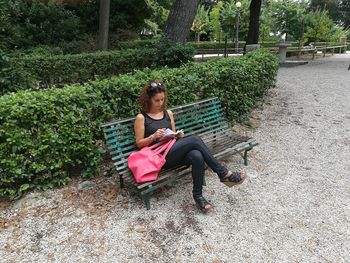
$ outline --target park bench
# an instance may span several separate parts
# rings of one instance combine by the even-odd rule
[[[176,128],[184,130],[186,136],[194,134],[200,136],[207,145],[215,157],[218,158],[231,153],[240,153],[244,160],[244,164],[247,165],[247,152],[258,144],[253,138],[239,135],[234,132],[225,117],[220,102],[217,98],[210,98],[172,108],[174,115]],[[132,184],[133,189],[137,192],[146,205],[147,209],[150,209],[150,197],[155,190],[165,185],[170,184],[191,173],[190,167],[186,166],[181,166],[171,169],[161,171],[159,177],[156,181],[140,184],[136,184],[133,179],[133,176],[127,166],[127,158],[132,152],[137,150],[134,140],[134,133],[133,128],[135,117],[113,121],[101,125],[103,130],[107,145],[117,173],[119,175],[121,189],[127,183]]]

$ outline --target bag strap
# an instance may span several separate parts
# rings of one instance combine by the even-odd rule
[[[176,141],[176,140],[174,137],[173,139],[169,141],[168,145],[163,155],[165,159],[166,156],[170,150],[172,146],[173,146]]]
[[[169,151],[170,149],[176,141],[176,139],[172,139],[167,141],[165,142],[167,143],[163,143],[165,144],[161,146],[154,150],[154,153],[159,154],[163,152],[164,150],[163,156],[165,157]]]
[[[163,140],[161,141],[160,141],[148,147],[151,149],[154,149],[167,143],[169,141]]]

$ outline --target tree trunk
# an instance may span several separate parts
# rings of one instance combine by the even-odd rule
[[[249,28],[248,35],[246,41],[246,45],[251,44],[258,44],[259,38],[259,22],[261,7],[262,0],[251,0],[250,9]]]
[[[98,46],[99,50],[104,51],[108,49],[108,42],[109,24],[110,4],[110,0],[100,0],[99,17],[99,27]]]
[[[200,0],[175,0],[173,3],[164,29],[165,37],[169,40],[173,42],[186,42],[187,37],[196,14],[197,8]]]

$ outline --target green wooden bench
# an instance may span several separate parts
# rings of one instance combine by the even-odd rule
[[[240,153],[244,159],[245,166],[247,163],[247,152],[258,144],[253,138],[238,135],[234,132],[225,118],[223,110],[219,101],[217,98],[210,98],[192,103],[172,108],[175,119],[176,129],[183,129],[186,136],[193,134],[199,135],[207,145],[216,158],[229,154],[236,153]],[[161,171],[159,177],[156,181],[140,184],[136,184],[133,179],[133,176],[127,166],[127,159],[130,154],[137,149],[135,145],[133,128],[135,117],[109,122],[102,125],[101,124],[109,151],[115,166],[116,171],[119,175],[121,189],[126,182],[132,184],[134,188],[145,203],[147,209],[150,209],[150,197],[155,190],[167,184],[171,184],[191,172],[190,167],[186,166],[182,166],[171,169]]]

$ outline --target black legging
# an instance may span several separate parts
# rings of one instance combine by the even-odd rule
[[[203,179],[205,170],[205,163],[216,173],[218,174],[219,178],[223,178],[228,172],[228,169],[219,163],[213,156],[205,144],[200,137],[195,135],[193,135],[177,140],[170,150],[166,158],[166,163],[163,167],[168,168],[174,167],[178,165],[192,165],[193,189],[193,196],[202,194]]]

